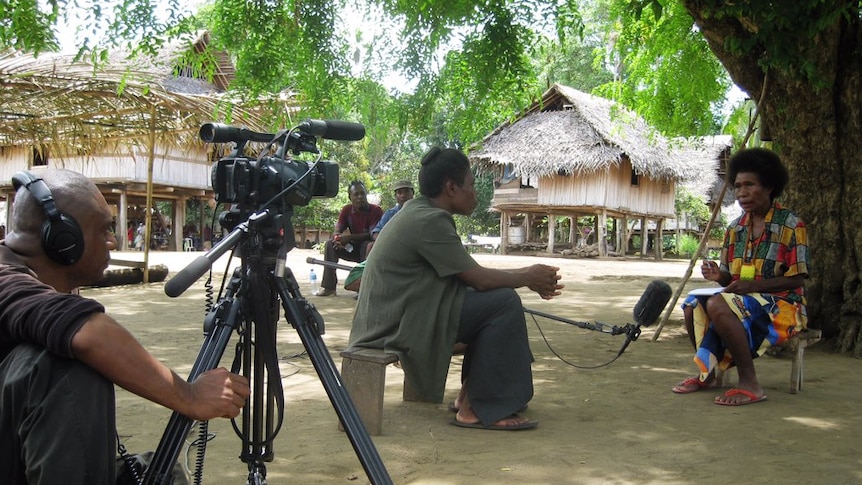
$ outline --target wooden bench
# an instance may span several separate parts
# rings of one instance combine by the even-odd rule
[[[772,347],[779,351],[783,350],[790,351],[792,359],[789,392],[794,395],[803,388],[803,377],[804,351],[806,347],[814,344],[820,341],[822,333],[820,329],[812,329],[806,328],[789,339],[780,346]],[[729,385],[729,372],[724,372],[716,369],[716,382],[720,388]]]
[[[383,405],[385,386],[386,366],[398,362],[398,355],[378,349],[358,349],[350,351],[342,351],[340,354],[342,358],[342,368],[341,375],[344,385],[354,404],[367,431],[371,435],[380,435],[382,430]],[[420,401],[405,375],[403,390],[403,401]],[[343,427],[339,421],[339,429],[343,431]]]

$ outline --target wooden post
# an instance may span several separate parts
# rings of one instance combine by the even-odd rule
[[[147,173],[145,225],[144,243],[144,259],[143,278],[142,283],[146,285],[149,281],[149,251],[152,234],[151,230],[152,220],[153,194],[153,181],[155,140],[156,118],[156,112],[154,104],[150,110],[150,122],[148,142]]]
[[[506,255],[508,251],[509,225],[510,217],[507,211],[502,211],[501,214],[500,224],[501,242],[500,250],[502,255]]]
[[[655,257],[656,261],[663,261],[663,228],[664,218],[659,218],[656,223],[655,246]]]
[[[640,257],[644,258],[646,254],[648,246],[648,232],[647,223],[648,221],[646,217],[641,217],[641,234],[642,238],[641,245]]]
[[[603,209],[597,216],[596,221],[597,219],[597,245],[600,257],[605,257],[608,255],[607,242],[607,231],[606,227],[607,219],[607,212]]]
[[[128,251],[130,248],[130,243],[128,239],[128,208],[127,193],[124,187],[120,192],[120,196],[118,206],[117,221],[116,225],[117,229],[117,237],[119,244],[118,249],[121,251]]]

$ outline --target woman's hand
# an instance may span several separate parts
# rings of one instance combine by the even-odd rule
[[[701,267],[701,272],[704,279],[712,281],[719,282],[721,277],[721,273],[718,264],[714,261],[708,260],[704,260]]]
[[[743,295],[752,293],[759,292],[758,283],[755,281],[740,280],[736,280],[727,285],[723,291],[727,293],[733,293]]]

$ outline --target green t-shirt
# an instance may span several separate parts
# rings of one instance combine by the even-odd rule
[[[381,233],[366,262],[359,299],[355,312],[349,342],[349,348],[376,348],[397,353],[408,378],[421,398],[431,402],[442,402],[448,368],[457,333],[465,286],[456,275],[479,265],[465,250],[459,237],[451,214],[437,207],[425,197],[419,197],[407,203],[396,218],[392,219]]]

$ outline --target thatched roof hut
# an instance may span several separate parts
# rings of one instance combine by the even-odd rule
[[[535,216],[566,216],[574,222],[580,216],[597,216],[594,231],[600,256],[608,254],[605,220],[609,217],[621,223],[611,244],[617,248],[628,243],[631,232],[629,221],[640,218],[645,228],[647,218],[656,221],[653,239],[660,241],[662,221],[674,217],[674,188],[679,181],[696,176],[707,152],[674,145],[633,112],[613,102],[561,85],[554,85],[512,122],[500,126],[487,136],[476,149],[470,152],[470,158],[481,168],[499,173],[492,209],[501,212],[501,233],[510,232],[510,221],[522,215],[528,220]],[[554,224],[548,224],[548,252],[554,252]],[[570,224],[569,244],[576,245],[576,222]],[[644,232],[642,252],[646,252],[648,236]],[[527,223],[524,228],[529,243],[531,227]],[[656,256],[660,258],[661,244],[655,244]],[[503,250],[510,238],[503,234]]]
[[[190,71],[181,64],[185,51],[205,50],[210,38],[206,33],[193,40],[175,44],[156,58],[127,58],[120,54],[114,54],[106,61],[97,66],[65,54],[42,54],[37,57],[13,51],[0,52],[0,146],[33,145],[51,145],[56,150],[77,152],[98,150],[109,144],[134,142],[146,145],[152,135],[158,143],[186,147],[187,143],[197,141],[197,132],[201,124],[231,113],[233,117],[251,125],[257,124],[257,117],[241,109],[226,104],[218,97],[234,74],[226,54],[213,55],[212,81],[189,75]]]
[[[98,65],[76,60],[71,55],[43,54],[37,57],[13,51],[0,52],[0,198],[12,199],[11,176],[22,169],[38,170],[42,167],[61,167],[76,170],[93,179],[111,204],[117,207],[117,233],[125,233],[126,224],[145,218],[149,229],[153,199],[173,200],[175,232],[169,246],[177,248],[182,245],[182,231],[185,202],[193,196],[204,201],[211,199],[210,168],[216,153],[199,140],[200,125],[214,121],[236,123],[258,131],[265,131],[258,115],[223,99],[222,94],[233,76],[233,68],[226,53],[213,52],[203,69],[191,70],[185,56],[190,52],[200,52],[207,49],[210,37],[205,33],[193,39],[185,39],[166,47],[158,57],[129,59],[116,54]],[[212,79],[203,79],[197,72],[214,72]],[[130,207],[138,207],[137,216],[127,216]],[[119,238],[123,249],[128,248],[126,238]]]
[[[485,138],[477,150],[471,151],[470,156],[474,161],[485,164],[512,164],[515,173],[521,176],[543,176],[562,172],[587,174],[605,170],[610,166],[621,166],[626,158],[639,174],[658,180],[679,180],[693,174],[693,170],[663,136],[635,113],[609,100],[588,94],[563,85],[555,84],[543,94],[542,99],[530,106],[514,121],[500,126]]]

